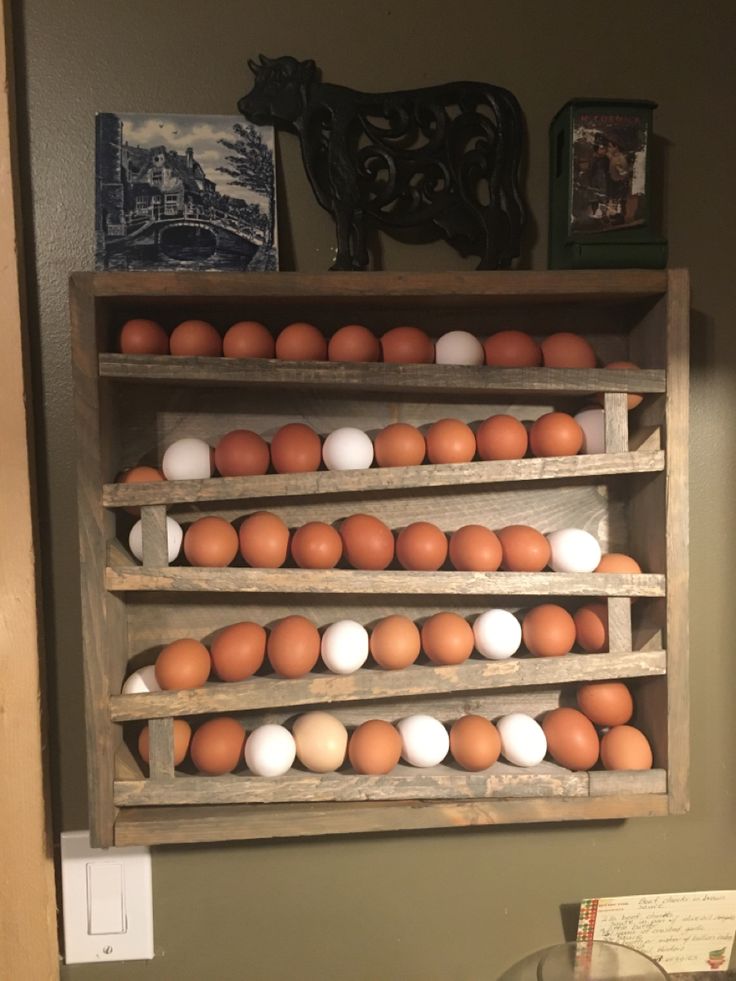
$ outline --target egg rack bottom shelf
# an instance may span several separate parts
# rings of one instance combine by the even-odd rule
[[[576,796],[561,793],[544,797],[493,797],[447,800],[375,800],[246,804],[204,804],[125,806],[119,810],[114,827],[114,843],[119,846],[138,844],[169,844],[268,838],[286,838],[338,834],[540,822],[662,816],[669,811],[665,771],[653,770],[640,773],[584,773],[580,782],[587,784],[586,791]],[[120,763],[119,772],[125,769],[127,763]]]

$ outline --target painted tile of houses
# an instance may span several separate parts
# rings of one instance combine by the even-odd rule
[[[123,177],[127,192],[126,208],[132,219],[156,220],[163,217],[197,216],[205,214],[215,194],[215,183],[207,179],[201,166],[194,158],[192,149],[188,147],[185,154],[180,154],[161,146],[150,149],[129,146],[127,142],[123,147],[121,164]]]

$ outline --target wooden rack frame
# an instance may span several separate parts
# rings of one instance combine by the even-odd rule
[[[79,455],[78,467],[91,827],[97,844],[157,843],[675,813],[688,807],[687,578],[687,455],[688,289],[686,272],[634,271],[460,274],[75,274],[72,278],[72,326]],[[492,717],[515,709],[537,714],[565,702],[575,681],[628,678],[636,688],[637,720],[654,746],[655,768],[650,771],[573,773],[548,762],[526,771],[500,763],[482,774],[463,773],[449,763],[427,771],[401,766],[382,779],[346,773],[317,775],[296,770],[274,781],[241,773],[215,778],[173,771],[173,718],[231,712],[242,715],[248,726],[291,718],[301,706],[328,706],[349,726],[376,715],[397,720],[412,711],[429,711],[446,722],[474,709]],[[272,619],[298,606],[322,624],[343,615],[369,620],[385,609],[419,617],[451,603],[464,615],[494,604],[520,606],[545,596],[606,598],[611,648],[606,654],[490,662],[474,659],[453,668],[419,664],[398,673],[365,668],[346,678],[316,671],[301,680],[261,676],[238,684],[211,683],[195,691],[121,696],[121,682],[142,653],[174,638],[178,623],[203,637],[235,619]],[[190,568],[166,563],[165,519],[168,508],[186,520],[203,511],[233,517],[267,506],[291,524],[369,509],[399,528],[414,497],[441,528],[452,531],[455,507],[472,520],[492,503],[498,528],[523,507],[526,522],[561,527],[576,516],[614,543],[624,540],[642,560],[646,575],[610,575],[435,573]],[[537,406],[579,404],[583,396],[605,393],[605,453],[577,457],[127,485],[114,483],[116,473],[180,435],[211,435],[219,419],[222,433],[256,417],[252,391],[269,426],[302,403],[338,426],[341,411],[365,412],[366,429],[404,414],[409,422],[437,402],[451,414],[492,414],[521,400]],[[516,325],[540,334],[569,329],[590,335],[604,362],[628,357],[642,370],[497,369],[445,365],[314,364],[205,358],[131,357],[114,353],[116,331],[128,316],[153,316],[170,326],[188,316],[202,316],[223,328],[236,319],[260,319],[275,330],[294,319],[311,319],[329,332],[356,318],[379,331],[410,321],[435,334],[458,328],[481,334]],[[116,512],[140,506],[143,522],[143,563],[129,556]],[[147,776],[123,736],[143,720],[149,721],[151,765]],[[646,394],[630,425],[626,392]]]

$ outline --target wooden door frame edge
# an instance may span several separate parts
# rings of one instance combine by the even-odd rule
[[[4,86],[0,103],[0,296],[0,333],[3,339],[3,375],[0,387],[0,417],[3,421],[4,452],[0,485],[0,596],[0,787],[0,838],[5,843],[0,894],[0,960],[4,978],[44,980],[60,978],[56,891],[44,734],[41,635],[38,618],[37,552],[31,476],[33,447],[30,432],[30,394],[26,361],[28,338],[25,317],[25,287],[22,254],[22,225],[17,188],[17,164],[15,137],[15,98],[10,0],[0,0],[0,78]]]

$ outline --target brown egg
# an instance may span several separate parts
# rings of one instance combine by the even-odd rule
[[[583,430],[573,417],[566,413],[560,412],[549,412],[540,417],[533,423],[529,436],[529,441],[532,453],[538,457],[546,457],[576,455],[582,447],[584,438]]]
[[[321,440],[317,433],[308,425],[300,423],[291,423],[285,425],[278,430],[271,440],[271,458],[275,472],[280,473],[313,472],[319,469],[322,458]]]
[[[449,543],[449,554],[450,562],[457,571],[472,571],[485,572],[496,571],[501,564],[502,554],[501,544],[495,533],[486,527],[479,525],[466,525],[452,533]]]
[[[395,423],[386,427],[377,434],[374,439],[374,450],[376,462],[379,467],[413,466],[422,464],[426,453],[426,443],[423,434],[415,427],[406,423]]]
[[[118,482],[125,483],[145,483],[163,481],[165,478],[161,470],[154,467],[141,465],[124,471],[118,476]]]
[[[522,572],[535,572],[542,571],[548,564],[551,554],[549,543],[546,537],[532,527],[523,525],[512,525],[499,530],[497,535],[501,544],[503,556],[502,561],[502,568],[507,571]]]
[[[450,612],[441,612],[428,617],[421,629],[422,650],[433,663],[443,665],[458,664],[468,660],[474,648],[474,637],[472,627],[458,614]]]
[[[575,623],[577,644],[589,653],[598,653],[607,650],[609,641],[608,634],[608,608],[605,602],[587,604],[579,608],[575,613],[573,617]]]
[[[483,343],[485,353],[486,365],[496,367],[530,367],[542,365],[542,355],[540,345],[529,335],[519,330],[505,330],[496,333],[486,339]]]
[[[232,562],[238,553],[238,533],[225,519],[215,516],[208,516],[198,519],[189,526],[184,534],[183,547],[187,560],[192,566],[205,567],[226,567]]]
[[[414,522],[401,530],[397,537],[396,544],[396,556],[403,569],[414,571],[436,571],[441,567],[447,558],[448,550],[448,543],[446,535],[436,526],[429,522]]]
[[[579,709],[596,725],[608,727],[622,725],[628,722],[633,715],[634,705],[630,690],[622,681],[597,681],[582,684],[577,688],[576,698]]]
[[[375,517],[364,514],[357,514],[344,519],[340,525],[339,532],[342,539],[345,558],[351,567],[361,570],[383,570],[392,562],[394,555],[394,537],[392,532],[385,524]]]
[[[402,742],[399,732],[391,723],[381,720],[370,720],[359,725],[351,734],[348,746],[348,754],[351,766],[358,774],[368,774],[381,775],[389,773],[398,763],[401,755]]]
[[[121,473],[117,478],[117,482],[124,483],[147,483],[163,481],[165,478],[161,470],[157,468],[148,466],[138,466],[129,469]],[[136,506],[124,509],[130,514],[136,516],[140,516],[140,508]]]
[[[400,326],[392,329],[383,334],[380,342],[384,361],[388,363],[433,363],[435,358],[434,344],[425,332],[418,328],[409,326]]]
[[[246,518],[241,525],[239,531],[239,543],[241,555],[250,566],[258,568],[280,568],[287,559],[289,540],[289,529],[279,517],[269,512],[258,511]]]
[[[276,339],[275,348],[276,358],[281,360],[300,361],[327,361],[327,342],[319,329],[309,323],[295,322],[283,328]]]
[[[321,640],[318,629],[310,620],[300,615],[291,615],[277,622],[271,629],[267,643],[267,656],[273,670],[284,678],[299,678],[311,671],[319,657]]]
[[[165,355],[169,353],[169,338],[163,327],[158,323],[152,320],[135,318],[127,321],[121,329],[119,340],[120,351],[125,354],[144,355]]]
[[[519,459],[523,458],[526,453],[528,445],[528,436],[526,428],[519,420],[512,416],[504,414],[498,414],[488,418],[481,423],[476,433],[477,450],[480,459],[486,461]]]
[[[304,767],[312,772],[323,773],[335,771],[344,763],[347,749],[348,735],[345,726],[332,714],[322,711],[312,711],[299,716],[294,722],[292,729],[296,747],[297,757]]]
[[[522,635],[524,643],[532,655],[541,657],[560,656],[567,654],[572,649],[576,638],[575,623],[572,616],[563,608],[555,604],[540,604],[527,612],[522,622]]]
[[[217,357],[222,355],[222,339],[219,333],[213,325],[201,320],[188,320],[179,324],[173,331],[170,338],[170,351],[171,355],[191,357],[196,356]]]
[[[644,770],[652,768],[653,758],[651,747],[646,737],[640,730],[628,725],[619,725],[610,729],[602,736],[600,755],[602,764],[606,770]]]
[[[631,557],[622,553],[606,553],[601,556],[601,560],[594,571],[600,573],[623,574],[638,574],[642,572],[640,565]]]
[[[458,419],[449,418],[438,421],[431,425],[426,435],[427,455],[430,462],[434,464],[449,463],[465,463],[472,460],[476,451],[476,442],[474,434],[468,425]]]
[[[548,752],[556,763],[565,768],[576,771],[589,770],[596,764],[600,750],[599,738],[594,726],[584,714],[573,708],[562,707],[547,712],[542,721],[542,728],[546,737]]]
[[[275,344],[273,336],[262,323],[251,321],[240,321],[232,325],[226,332],[223,339],[223,353],[225,357],[236,358],[274,358]]]
[[[640,370],[640,366],[632,362],[623,360],[621,361],[615,361],[605,365],[605,369],[618,370]],[[627,400],[627,408],[630,410],[638,406],[643,400],[643,396],[635,393],[629,393]],[[603,404],[604,400],[603,394],[599,394],[596,399]]]
[[[267,473],[270,462],[270,454],[268,444],[257,434],[249,430],[234,430],[224,435],[215,448],[214,455],[216,469],[223,477],[262,475]]]
[[[291,553],[295,562],[300,568],[309,569],[331,569],[335,567],[342,556],[343,546],[340,534],[330,525],[320,522],[309,522],[295,531],[292,538],[291,547]]]
[[[371,630],[369,645],[372,657],[383,669],[392,670],[405,668],[416,661],[421,649],[421,638],[419,629],[408,617],[400,615],[391,615],[379,621]]]
[[[266,642],[266,630],[260,625],[249,620],[232,624],[219,631],[211,643],[211,658],[215,673],[223,682],[240,682],[252,676],[261,666],[265,658]]]
[[[381,355],[381,348],[379,340],[372,332],[362,325],[347,325],[338,329],[330,339],[328,345],[328,360],[335,362],[375,362],[379,360]]]
[[[155,677],[162,690],[187,690],[202,687],[206,682],[211,672],[211,660],[209,651],[201,642],[190,638],[182,638],[167,645],[160,651],[155,664]]]
[[[584,337],[568,332],[559,332],[546,337],[541,344],[544,365],[548,367],[567,368],[594,368],[596,364],[596,355],[591,345]]]
[[[231,717],[223,716],[206,721],[196,729],[191,741],[190,755],[195,766],[200,772],[209,775],[222,775],[233,771],[241,761],[243,755],[246,733],[241,723]]]
[[[489,768],[498,760],[501,748],[500,736],[495,726],[489,720],[477,715],[466,715],[457,720],[450,729],[450,751],[457,764],[467,771],[479,771]]]
[[[174,766],[180,765],[186,757],[189,748],[191,736],[191,727],[185,719],[173,719],[173,758]],[[145,725],[139,734],[138,743],[138,751],[144,762],[148,764],[150,760],[150,737],[149,726]]]

